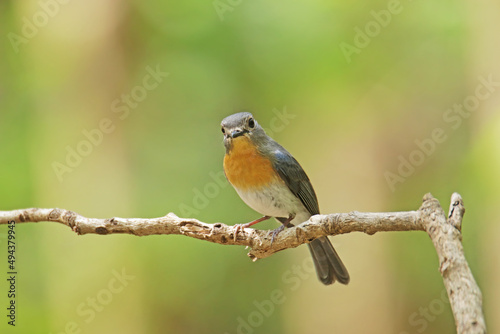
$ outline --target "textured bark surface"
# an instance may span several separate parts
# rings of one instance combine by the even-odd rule
[[[440,265],[439,269],[445,285],[455,319],[458,333],[487,333],[482,308],[482,295],[465,258],[464,251],[461,241],[461,230],[462,220],[465,210],[462,199],[459,194],[453,193],[448,216],[444,212],[438,201],[429,194],[424,197],[424,202],[421,208],[424,225],[434,245],[439,258]]]
[[[66,225],[80,235],[92,233],[103,235],[121,233],[142,236],[164,234],[177,234],[225,245],[236,245],[250,247],[249,256],[254,261],[269,256],[284,249],[293,248],[322,236],[330,236],[354,232],[363,232],[371,235],[377,232],[388,231],[410,231],[415,230],[426,231],[432,240],[439,258],[441,274],[448,294],[455,319],[458,333],[487,333],[482,310],[482,296],[466,260],[461,241],[461,232],[462,218],[465,211],[462,199],[459,194],[453,193],[448,216],[437,200],[429,194],[425,194],[422,206],[416,211],[379,213],[363,213],[357,212],[316,215],[300,225],[284,230],[271,242],[271,234],[267,231],[225,225],[221,223],[209,224],[190,218],[181,218],[172,213],[162,217],[149,219],[137,218],[120,218],[116,217],[107,219],[87,218],[71,211],[56,208],[52,209],[33,208],[7,211],[0,211],[0,224],[6,224],[12,220],[19,223],[50,221]]]

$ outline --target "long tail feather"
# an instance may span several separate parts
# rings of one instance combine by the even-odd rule
[[[319,280],[324,284],[327,285],[331,284],[337,281],[342,284],[348,284],[350,280],[349,274],[343,263],[327,237],[321,237],[308,244],[316,269]]]

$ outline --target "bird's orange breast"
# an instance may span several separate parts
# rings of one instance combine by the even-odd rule
[[[251,188],[260,188],[267,185],[275,180],[277,175],[273,168],[270,160],[262,156],[257,150],[254,144],[245,136],[234,138],[231,148],[224,158],[224,170],[227,178],[233,186],[241,190],[247,190]]]

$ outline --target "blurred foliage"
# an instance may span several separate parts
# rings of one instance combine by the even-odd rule
[[[244,223],[259,216],[244,204],[221,176],[223,148],[219,126],[221,118],[243,109],[252,111],[260,123],[299,160],[313,181],[323,212],[416,210],[424,194],[431,191],[447,209],[452,191],[460,191],[466,204],[463,241],[467,257],[484,295],[484,305],[490,332],[500,331],[500,321],[492,315],[500,308],[499,231],[495,210],[500,191],[500,126],[498,85],[456,129],[445,118],[448,109],[474,95],[482,77],[500,81],[499,50],[496,36],[500,12],[498,3],[398,1],[362,1],[355,3],[335,1],[221,1],[208,2],[96,1],[0,1],[0,127],[1,135],[0,196],[1,210],[29,207],[62,207],[90,217],[156,217],[172,212],[209,222]],[[391,233],[372,236],[353,234],[332,238],[352,276],[351,285],[323,287],[310,272],[301,272],[309,256],[304,246],[252,264],[244,249],[210,244],[177,236],[78,236],[55,223],[17,225],[18,321],[15,330],[1,321],[1,333],[290,333],[319,332],[354,333],[455,333],[453,319],[449,306],[440,300],[443,287],[434,248],[424,233]],[[437,128],[443,129],[447,139],[435,146],[403,181],[390,186],[385,173],[397,173],[402,159],[408,159]],[[366,46],[346,57],[341,45],[355,46],[358,30],[372,29]],[[131,279],[109,297],[110,285],[122,270]],[[106,118],[113,129],[106,133],[98,129]],[[0,292],[4,311],[6,281],[1,279]],[[54,162],[69,166],[58,178]],[[0,241],[4,246],[6,226],[0,226]],[[151,71],[169,72],[155,81]],[[393,4],[399,4],[398,14],[387,14]],[[260,228],[276,228],[276,222],[267,222]],[[281,303],[271,302],[282,292]],[[85,152],[77,157],[70,151]]]

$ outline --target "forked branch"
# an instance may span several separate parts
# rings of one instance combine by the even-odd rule
[[[354,232],[363,232],[369,234],[385,231],[410,231],[415,230],[426,231],[432,240],[440,261],[440,270],[451,304],[456,323],[458,333],[487,333],[482,310],[482,296],[465,258],[461,240],[461,227],[464,210],[463,201],[459,194],[453,193],[448,216],[444,212],[438,201],[429,194],[425,195],[423,203],[419,209],[415,211],[380,213],[363,213],[357,212],[316,215],[300,225],[284,230],[271,242],[271,235],[266,231],[247,228],[241,229],[220,223],[208,224],[189,218],[180,218],[171,212],[163,217],[149,219],[137,218],[120,218],[116,217],[107,219],[87,218],[71,211],[60,209],[47,209],[33,208],[8,211],[0,211],[0,224],[6,224],[10,221],[21,223],[51,221],[66,225],[79,235],[92,233],[103,235],[120,233],[141,236],[164,234],[177,234],[225,245],[249,246],[250,250],[248,254],[253,261],[264,258],[283,250],[296,247],[322,236],[330,236]]]

